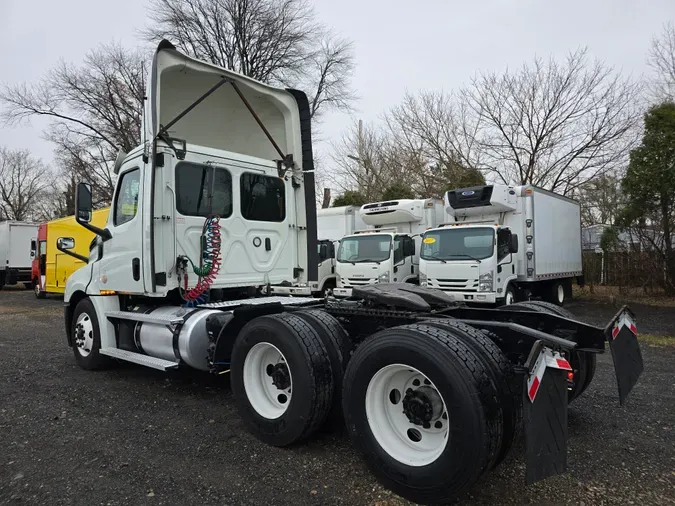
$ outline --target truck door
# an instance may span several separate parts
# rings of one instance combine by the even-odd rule
[[[96,262],[98,269],[98,280],[101,289],[123,291],[134,293],[143,293],[144,289],[142,273],[143,267],[142,257],[143,231],[141,211],[142,201],[139,197],[143,187],[143,181],[139,158],[135,157],[124,164],[120,170],[112,207],[108,221],[108,227],[113,239],[103,242],[103,256]]]
[[[176,243],[178,254],[187,256],[195,265],[199,266],[200,244],[205,218],[210,215],[220,216],[221,256],[222,265],[214,283],[243,286],[269,283],[273,284],[292,280],[291,260],[296,243],[289,240],[289,227],[287,221],[287,211],[292,212],[292,204],[288,203],[286,183],[283,179],[268,174],[277,168],[234,162],[214,162],[205,159],[192,162],[180,161],[175,168],[176,212]],[[189,265],[189,285],[194,286],[196,276]]]

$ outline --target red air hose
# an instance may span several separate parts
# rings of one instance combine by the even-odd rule
[[[202,232],[202,239],[200,249],[200,264],[198,268],[193,264],[193,270],[199,277],[197,284],[192,289],[188,290],[188,276],[186,272],[184,276],[184,287],[186,292],[182,297],[189,303],[199,302],[202,297],[210,288],[215,281],[221,266],[221,236],[219,220],[219,216],[209,216],[205,221]]]

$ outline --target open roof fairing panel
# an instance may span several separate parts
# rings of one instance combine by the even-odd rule
[[[155,55],[148,87],[144,123],[144,142],[150,143],[164,127],[225,78],[234,82],[281,150],[285,154],[293,153],[296,166],[300,166],[302,149],[300,131],[300,117],[296,99],[287,90],[275,88],[211,64],[194,59],[181,53],[168,41],[161,41]],[[184,140],[189,144],[203,146],[268,160],[280,160],[280,156],[229,80],[223,83],[211,94],[169,128],[168,137]]]

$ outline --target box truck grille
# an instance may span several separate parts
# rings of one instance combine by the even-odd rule
[[[478,279],[471,280],[467,279],[436,279],[436,283],[441,290],[447,291],[470,292],[478,292]]]
[[[349,286],[360,286],[364,285],[373,284],[375,283],[375,278],[347,278],[347,282]]]

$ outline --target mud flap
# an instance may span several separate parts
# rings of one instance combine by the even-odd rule
[[[525,378],[523,408],[526,449],[526,481],[527,485],[567,471],[567,439],[568,435],[567,422],[568,395],[567,390],[567,374],[571,368],[568,362],[558,354],[543,346],[539,340],[532,349],[528,363],[529,374]]]
[[[605,330],[605,334],[612,354],[617,381],[620,405],[624,405],[626,399],[644,369],[643,361],[637,337],[637,331],[634,314],[625,305],[612,320]]]

